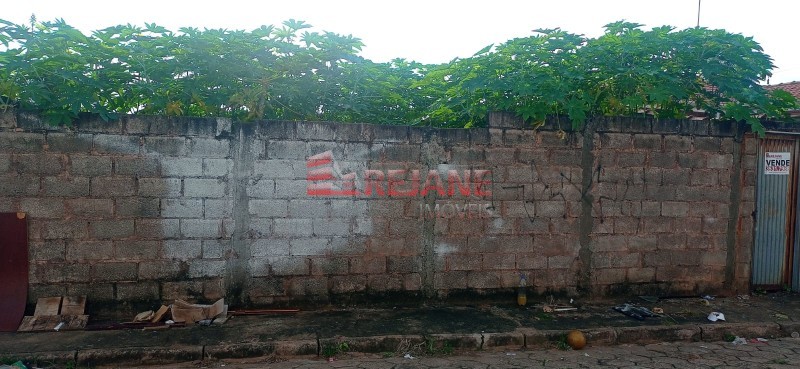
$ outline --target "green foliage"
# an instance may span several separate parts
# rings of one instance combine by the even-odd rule
[[[567,335],[565,334],[561,334],[563,335],[559,336],[555,343],[556,347],[560,350],[570,350],[572,349],[568,343],[567,340]]]
[[[432,337],[425,337],[424,346],[425,350],[423,354],[432,356],[445,355],[452,355],[455,350],[451,343],[445,340],[440,341]]]
[[[402,59],[376,64],[357,55],[363,45],[358,38],[327,32],[312,32],[304,21],[288,20],[279,27],[263,26],[252,31],[184,28],[174,32],[154,24],[113,26],[85,35],[61,20],[39,23],[33,18],[29,26],[0,22],[0,112],[12,108],[41,111],[53,124],[69,124],[82,112],[96,113],[106,120],[128,113],[192,116],[223,116],[245,121],[268,119],[414,124],[447,127],[467,127],[483,125],[489,111],[511,111],[538,125],[548,116],[562,117],[578,129],[590,116],[651,114],[657,117],[682,118],[694,109],[706,110],[710,117],[747,121],[756,132],[764,132],[759,118],[786,118],[786,111],[797,106],[795,99],[784,91],[767,92],[757,83],[770,75],[772,61],[752,38],[717,30],[695,28],[677,31],[667,26],[645,31],[638,23],[618,22],[607,25],[605,34],[593,39],[556,29],[537,30],[535,35],[488,46],[471,56],[440,65],[427,65]]]
[[[783,91],[768,93],[757,82],[768,77],[773,66],[770,59],[752,38],[719,30],[695,28],[678,31],[666,26],[644,31],[639,24],[623,22],[607,24],[605,35],[592,39],[557,29],[538,30],[535,36],[513,39],[490,50],[485,49],[471,58],[456,60],[429,73],[423,83],[440,86],[446,94],[437,106],[438,111],[447,111],[456,121],[456,125],[474,125],[484,121],[487,111],[512,111],[529,121],[540,122],[547,116],[564,116],[571,121],[573,128],[579,128],[589,116],[605,116],[651,114],[657,117],[683,118],[694,109],[705,110],[710,117],[747,121],[756,132],[763,132],[759,117],[785,118],[787,110],[797,106],[793,97]]]
[[[338,338],[335,342],[331,342],[324,345],[322,349],[321,353],[324,358],[330,358],[340,354],[344,354],[349,352],[350,348],[348,343],[339,339]]]

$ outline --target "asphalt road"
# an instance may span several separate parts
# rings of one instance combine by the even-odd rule
[[[310,368],[408,369],[417,368],[777,368],[800,368],[800,339],[784,338],[761,343],[751,342],[742,346],[727,342],[677,342],[646,345],[627,345],[590,347],[580,350],[563,351],[558,349],[496,352],[459,352],[452,355],[418,356],[411,359],[402,357],[402,353],[395,355],[360,354],[356,355],[340,354],[332,361],[314,357],[284,359],[275,357],[229,360],[184,363],[165,366],[151,366],[145,368],[220,368],[231,369],[280,368],[289,369]]]

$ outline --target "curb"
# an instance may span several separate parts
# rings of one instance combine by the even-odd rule
[[[398,349],[430,344],[449,347],[458,350],[498,350],[541,349],[555,348],[557,344],[570,330],[539,330],[531,328],[519,328],[511,332],[466,334],[397,335],[329,338],[317,340],[297,340],[217,344],[200,346],[154,347],[128,347],[18,353],[13,355],[24,360],[57,364],[75,363],[81,366],[112,365],[154,365],[210,359],[243,358],[274,355],[283,356],[297,356],[320,355],[326,346],[347,342],[350,352],[371,353],[398,352]],[[762,337],[771,339],[790,336],[792,332],[800,332],[800,322],[789,322],[783,323],[766,322],[762,323],[732,323],[697,325],[651,326],[611,328],[597,328],[582,330],[591,346],[610,346],[624,344],[645,344],[665,342],[723,341],[726,335],[734,335],[746,337]]]

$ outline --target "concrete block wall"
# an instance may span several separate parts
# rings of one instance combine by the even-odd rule
[[[564,122],[550,121],[536,131],[507,115],[492,114],[488,128],[466,130],[374,125],[270,121],[236,125],[227,120],[128,116],[114,123],[87,116],[70,128],[49,127],[33,114],[0,114],[0,211],[26,211],[29,216],[31,278],[30,299],[57,294],[87,294],[92,301],[209,300],[224,296],[234,302],[254,305],[296,300],[329,300],[339,296],[392,294],[443,297],[466,291],[477,293],[509,292],[524,273],[536,292],[596,293],[659,292],[674,294],[711,293],[747,289],[752,241],[752,214],[755,173],[755,140],[744,138],[740,126],[699,122],[599,119],[580,132],[561,132]]]

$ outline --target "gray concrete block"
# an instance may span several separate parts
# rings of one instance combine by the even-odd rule
[[[233,201],[229,199],[203,199],[204,208],[204,212],[203,214],[205,218],[215,219],[216,218],[227,218],[232,217],[233,213]]]
[[[181,233],[183,237],[194,238],[218,238],[222,236],[222,219],[181,219]]]
[[[91,279],[94,281],[118,281],[116,282],[125,281],[135,281],[137,277],[137,264],[129,262],[104,262],[91,265]]]
[[[222,220],[223,226],[223,234],[222,238],[226,239],[230,239],[233,237],[234,233],[236,230],[236,220],[227,218],[226,218]]]
[[[87,237],[88,233],[88,222],[84,221],[68,220],[51,220],[51,221],[44,222],[41,237],[47,240],[54,239],[83,239]]]
[[[313,232],[312,219],[274,219],[274,234],[278,236],[307,237],[312,236]]]
[[[3,132],[0,132],[0,151],[4,152],[19,153],[23,153],[42,152],[45,142],[45,136],[38,133],[29,133],[7,131]]]
[[[94,197],[110,197],[131,196],[135,195],[136,191],[135,180],[129,177],[96,177],[91,179],[90,186],[90,194]]]
[[[331,141],[336,138],[336,125],[324,122],[298,122],[296,128],[296,138],[303,140],[314,140]]]
[[[155,198],[131,197],[127,198],[118,198],[115,200],[116,204],[116,216],[121,217],[150,218],[159,217],[159,199]]]
[[[161,216],[168,218],[201,218],[203,214],[202,199],[161,199]]]
[[[10,171],[12,166],[11,163],[11,155],[9,154],[4,154],[0,153],[0,174],[4,174],[9,171]]]
[[[290,240],[290,255],[295,256],[322,255],[330,254],[330,246],[329,239],[325,238],[295,238]]]
[[[149,155],[174,156],[186,156],[189,150],[186,138],[180,137],[144,137],[144,152]]]
[[[248,268],[251,276],[256,277],[267,277],[271,275],[269,268],[269,259],[265,258],[251,258],[247,260]]]
[[[114,296],[114,283],[93,283],[89,284],[83,283],[72,283],[67,286],[66,292],[59,294],[49,294],[41,297],[62,295],[69,296],[86,296],[88,301],[111,301]]]
[[[377,228],[375,224],[373,224],[373,220],[370,218],[356,218],[353,227],[353,233],[357,235],[372,235],[374,230]]]
[[[350,219],[342,218],[313,218],[313,232],[315,236],[348,236],[352,234],[351,229],[351,223]]]
[[[17,212],[18,208],[17,199],[13,198],[10,198],[0,197],[0,212]]]
[[[71,197],[84,197],[89,195],[89,178],[83,177],[45,177],[42,181],[44,192],[42,193],[46,196]]]
[[[167,258],[177,260],[187,260],[200,258],[202,254],[202,244],[200,240],[166,240],[163,245],[164,249],[164,257]]]
[[[275,180],[275,198],[282,198],[289,199],[304,198],[308,196],[307,191],[307,182],[304,178],[300,180]]]
[[[275,181],[261,178],[262,177],[252,178],[253,179],[248,180],[248,184],[246,188],[246,192],[249,197],[260,198],[275,198]]]
[[[368,201],[364,200],[340,199],[328,199],[329,209],[329,214],[317,214],[318,217],[326,216],[347,218],[354,217],[366,217],[368,214]]]
[[[21,174],[38,175],[60,175],[65,169],[65,159],[63,155],[41,154],[17,154],[12,159],[12,169]]]
[[[226,196],[227,192],[227,181],[223,179],[206,179],[186,178],[183,184],[184,188],[183,192],[184,196],[189,197],[214,198],[218,198]]]
[[[179,219],[135,219],[135,233],[137,237],[145,239],[172,239],[180,237],[180,223]]]
[[[197,157],[227,158],[231,156],[231,146],[230,141],[210,138],[191,138],[188,143],[189,147],[188,156]]]
[[[405,126],[393,126],[377,125],[373,127],[374,133],[374,142],[409,142],[409,137],[410,133],[409,131],[409,127]]]
[[[233,169],[233,159],[225,159],[203,158],[203,176],[210,177],[222,177],[230,175]]]
[[[139,263],[138,278],[140,280],[156,280],[154,279],[170,280],[186,278],[188,271],[188,264],[174,261],[175,260],[156,260],[154,261],[143,261]]]
[[[161,241],[149,240],[129,240],[119,241],[115,240],[114,243],[115,256],[117,260],[151,260],[159,257],[161,249]]]
[[[84,176],[99,176],[111,174],[112,170],[112,159],[109,157],[93,156],[71,155],[70,158],[69,169],[69,173],[73,175]]]
[[[139,137],[133,136],[112,135],[104,134],[99,134],[94,136],[94,141],[93,143],[95,152],[102,153],[108,153],[121,154],[136,155],[140,153],[140,149],[141,141]]]
[[[273,232],[273,219],[267,218],[252,218],[249,223],[248,230],[248,238],[254,239],[255,238],[261,238],[268,237],[272,236]]]
[[[71,241],[66,244],[66,261],[82,261],[109,260],[114,258],[114,248],[111,241]]]
[[[232,133],[233,127],[233,123],[230,118],[216,117],[216,137],[224,136],[228,136]]]
[[[265,238],[253,240],[251,244],[250,243],[251,256],[255,258],[259,258],[275,256],[290,256],[290,245],[289,240],[277,238]]]
[[[145,197],[181,197],[182,185],[181,179],[175,178],[137,178],[138,188],[138,195]]]
[[[247,139],[243,142],[238,143],[243,146],[243,155],[250,157],[254,159],[264,159],[266,156],[266,142],[263,140],[257,139],[253,137],[247,137]]]
[[[80,218],[105,218],[113,216],[114,202],[112,199],[70,199],[65,201],[68,211],[72,216]]]
[[[258,123],[258,132],[259,136],[275,139],[294,139],[295,135],[297,122],[289,121],[262,121]]]
[[[268,259],[272,275],[280,276],[303,275],[310,275],[310,262],[308,258],[302,257],[277,257]]]
[[[343,257],[339,258],[322,257],[318,258],[311,258],[311,275],[344,275],[348,274],[349,268],[349,258]]]
[[[91,236],[96,239],[113,239],[126,238],[132,236],[134,233],[134,220],[130,219],[126,220],[99,220],[90,222]]]
[[[20,200],[20,206],[19,204],[20,211],[27,213],[29,217],[48,219],[59,218],[63,218],[65,214],[65,210],[64,201],[60,199],[44,198],[24,198]]]
[[[116,157],[114,160],[114,169],[116,174],[121,175],[129,175],[139,177],[157,177],[160,173],[160,159],[149,157]]]
[[[162,161],[162,175],[170,177],[198,177],[203,175],[203,163],[201,158],[172,158],[171,159]]]
[[[67,285],[62,284],[58,285],[54,284],[35,284],[31,282],[28,288],[28,304],[33,304],[37,302],[38,298],[44,297],[61,296],[65,295],[67,292]],[[93,299],[90,301],[99,301]],[[71,351],[68,355],[72,355]],[[65,361],[71,360],[70,358]],[[81,295],[86,295],[84,294],[78,294]]]
[[[126,133],[132,135],[145,135],[150,133],[150,128],[151,124],[159,124],[159,122],[151,116],[127,115],[119,117],[124,124]]]
[[[49,264],[35,264],[33,276],[37,281],[31,283],[42,283],[65,282],[69,283],[74,282],[88,282],[91,280],[90,275],[90,269],[89,264],[82,263]]]
[[[149,302],[160,299],[159,290],[159,286],[157,282],[147,282],[137,281],[133,283],[116,283],[116,299],[119,301],[129,302],[134,301],[142,301]]]
[[[46,140],[49,152],[68,153],[91,153],[93,146],[93,135],[89,134],[69,134],[52,132],[47,134]]]
[[[230,246],[231,240],[202,240],[202,259],[218,259],[223,258],[226,254],[231,248]]]
[[[249,214],[265,218],[282,218],[288,216],[288,207],[289,201],[280,199],[256,199],[254,200],[249,200],[248,204],[249,210]]]
[[[29,253],[31,261],[62,262],[66,259],[66,242],[63,240],[49,240],[47,241],[33,241],[29,242]]]
[[[266,145],[267,159],[290,159],[304,161],[310,155],[306,143],[302,141],[269,141]]]
[[[17,175],[15,174],[9,174],[7,175],[0,175],[0,194],[13,197],[26,196],[33,196],[38,194],[40,185],[38,177]]]
[[[189,266],[189,277],[192,278],[215,277],[220,277],[225,275],[225,271],[226,261],[222,260],[194,260]]]
[[[361,255],[366,253],[367,241],[366,237],[359,236],[338,237],[330,237],[330,243],[331,253],[334,255]]]
[[[290,179],[305,179],[307,175],[307,170],[305,161],[295,160],[257,160],[254,164],[253,174],[261,175],[267,178]]]
[[[186,117],[187,121],[186,130],[186,136],[213,137],[217,134],[217,124],[216,119],[199,117]]]
[[[117,120],[105,120],[96,114],[78,114],[78,117],[71,122],[76,131],[83,132],[107,133],[114,134],[121,134],[123,131],[123,125],[121,121]]]
[[[311,218],[325,216],[325,211],[327,203],[326,199],[321,198],[319,199],[292,199],[288,201],[288,216],[294,218]]]

